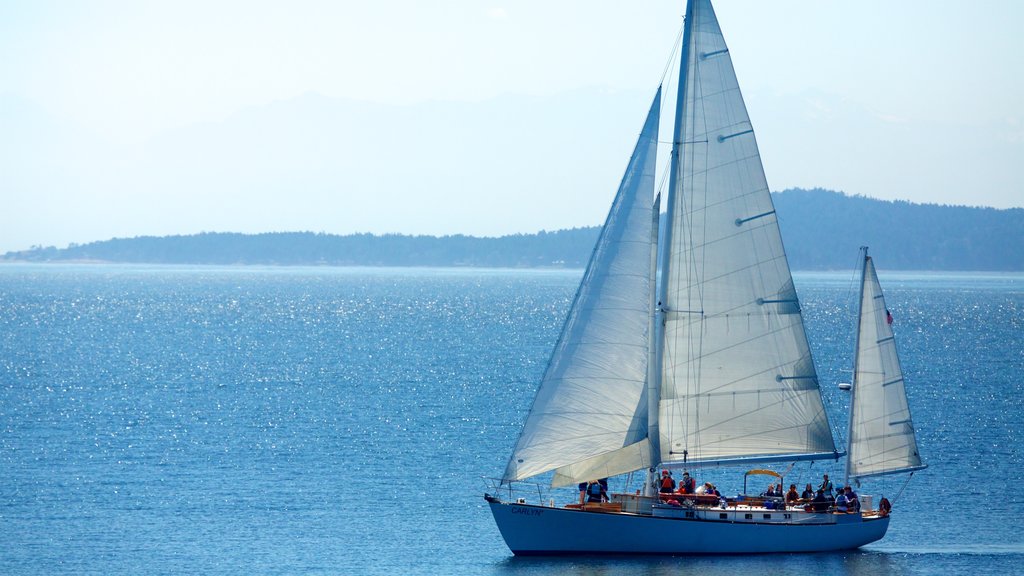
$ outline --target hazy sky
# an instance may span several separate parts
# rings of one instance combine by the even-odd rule
[[[0,253],[36,245],[63,245],[137,235],[308,230],[342,234],[355,232],[495,235],[598,224],[607,209],[680,26],[684,2],[400,0],[366,2],[4,1],[0,1]],[[719,0],[715,4],[753,121],[771,189],[824,187],[877,198],[1006,208],[1024,205],[1024,3],[1016,0],[777,0]]]

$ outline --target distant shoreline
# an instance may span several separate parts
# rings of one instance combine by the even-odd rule
[[[328,269],[347,270],[364,269],[377,271],[396,270],[429,270],[470,272],[474,271],[521,272],[569,272],[583,274],[585,267],[489,267],[467,266],[410,266],[364,265],[300,264],[253,264],[159,263],[61,260],[40,262],[12,260],[0,260],[0,268],[7,266],[36,266],[41,268],[66,266],[93,267],[151,268],[246,269]],[[977,278],[986,276],[999,277],[1019,277],[1024,281],[1024,271],[970,270],[887,269],[878,271],[880,276],[904,277],[918,275],[938,278],[953,277]],[[853,275],[856,271],[852,269],[792,269],[792,275],[797,276],[821,275],[838,276]]]
[[[341,235],[307,232],[284,232],[253,234],[217,233],[155,237],[122,238],[60,248],[40,247],[0,255],[0,262],[46,262],[134,264],[305,266],[541,269],[585,268],[600,230],[597,226],[497,237],[350,234]],[[1017,208],[1004,210],[882,201],[824,190],[794,189],[772,194],[791,269],[811,271],[845,270],[851,267],[860,246],[868,245],[882,270],[1024,272],[1024,209]]]

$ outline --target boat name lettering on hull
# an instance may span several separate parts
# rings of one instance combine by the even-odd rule
[[[514,514],[519,514],[533,516],[540,516],[544,511],[537,509],[517,507],[513,507],[511,511]]]

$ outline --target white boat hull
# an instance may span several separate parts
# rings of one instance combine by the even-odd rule
[[[488,499],[498,528],[511,551],[517,555],[614,554],[727,554],[817,552],[853,549],[883,538],[890,518],[863,518],[858,514],[799,514],[791,521],[744,521],[716,520],[718,510],[710,509],[705,518],[662,517],[627,513],[609,513],[504,502]],[[777,519],[784,512],[776,510],[772,515]]]

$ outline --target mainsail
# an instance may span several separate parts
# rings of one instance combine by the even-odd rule
[[[835,447],[804,329],[801,313],[755,138],[733,68],[732,61],[709,0],[690,2],[685,29],[668,203],[669,221],[661,264],[663,279],[659,305],[664,322],[657,357],[662,366],[658,414],[652,418],[652,437],[662,462],[718,462],[835,457]]]
[[[568,316],[515,449],[502,480],[507,483],[563,467],[555,481],[559,484],[594,478],[593,470],[600,470],[600,478],[645,467],[647,451],[636,445],[647,436],[647,404],[645,385],[648,364],[652,285],[654,278],[652,267],[654,174],[661,101],[658,91]]]
[[[866,255],[865,248],[854,376],[852,391],[849,448],[846,474],[852,478],[918,470],[923,467],[918,448],[891,324],[892,318],[886,306],[872,258]]]

